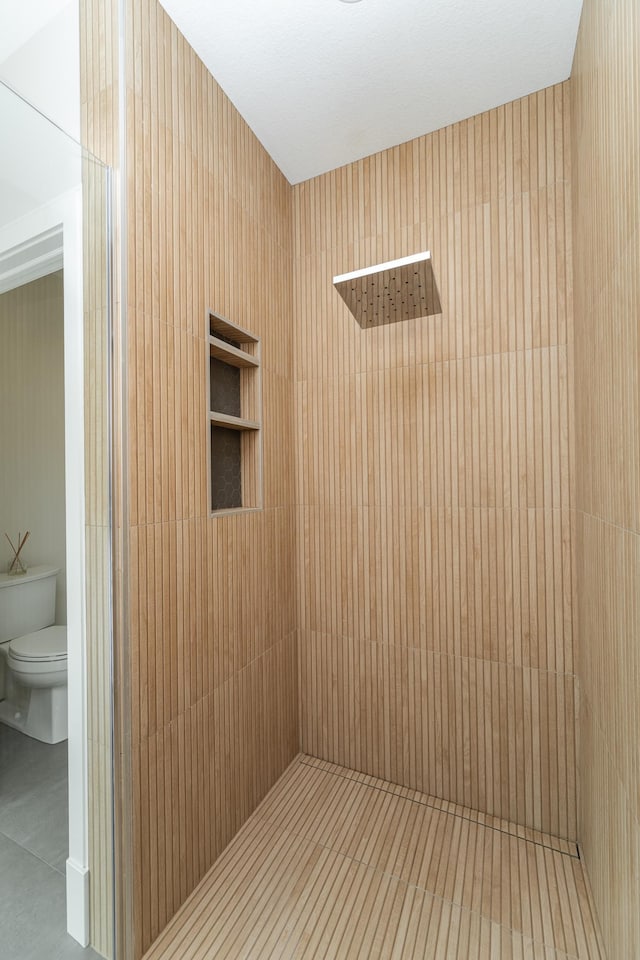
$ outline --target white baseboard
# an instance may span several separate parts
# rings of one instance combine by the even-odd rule
[[[66,862],[67,923],[67,932],[83,947],[88,946],[90,937],[89,908],[89,869],[81,866],[70,858]]]

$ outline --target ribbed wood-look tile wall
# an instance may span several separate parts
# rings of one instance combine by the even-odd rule
[[[108,195],[105,169],[92,161],[84,161],[83,168],[84,235],[84,307],[85,487],[85,626],[86,640],[89,813],[89,844],[91,944],[106,957],[113,957],[113,788],[112,695],[112,590],[110,477],[111,473],[109,423],[110,414],[109,361],[111,330],[108,308]]]
[[[109,215],[118,209],[116,199],[109,211],[105,171],[91,160],[84,160],[83,171],[85,415],[86,602],[90,906],[90,941],[95,950],[109,959],[114,955],[114,839],[118,857],[118,876],[126,877],[128,873],[119,856],[119,833],[127,840],[120,816],[118,832],[114,835],[114,760],[112,736],[112,694],[111,649],[113,617],[112,598],[122,599],[119,578],[114,579],[112,521],[121,526],[121,502],[109,499],[120,490],[116,481],[119,466],[116,459],[121,440],[109,385],[109,357],[114,329],[114,397],[120,397],[118,334],[120,327],[120,308],[118,259],[119,233],[117,220],[109,221]],[[82,144],[95,156],[113,168],[112,189],[118,192],[118,34],[117,1],[82,0],[80,7],[81,43]],[[113,284],[109,291],[108,243],[113,243]],[[109,417],[115,430],[113,444],[109,429]],[[111,295],[111,318],[107,314]],[[121,809],[120,797],[116,795],[117,807]]]
[[[128,324],[128,413],[129,605],[133,819],[135,955],[150,944],[298,751],[295,613],[294,401],[291,266],[291,188],[156,0],[128,2],[126,32]],[[210,519],[206,461],[208,415],[205,311],[208,307],[262,338],[264,511]]]
[[[607,4],[585,0],[572,73],[575,284],[576,453],[578,674],[580,683],[579,834],[609,957],[624,960],[640,957],[640,640],[640,277],[640,11],[636,0],[615,0]]]
[[[294,309],[296,320],[298,553],[302,746],[306,752],[564,837],[576,837],[575,762],[575,685],[573,673],[571,512],[571,388],[568,350],[571,328],[569,86],[559,85],[294,187]],[[362,331],[332,286],[333,275],[430,248],[443,307],[443,315]]]

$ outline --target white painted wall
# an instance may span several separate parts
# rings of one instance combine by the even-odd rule
[[[0,569],[5,570],[12,553],[3,531],[15,541],[18,532],[31,531],[22,554],[28,565],[49,564],[60,568],[57,582],[56,623],[66,623],[65,453],[64,444],[64,324],[62,271],[0,295],[0,473]]]
[[[79,3],[75,0],[0,0],[0,78],[76,140],[80,141],[80,80]]]

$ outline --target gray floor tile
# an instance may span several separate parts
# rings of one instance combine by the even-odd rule
[[[18,790],[52,780],[59,780],[61,776],[66,777],[67,763],[67,740],[60,743],[43,743],[0,723],[0,762],[3,771],[10,768],[14,776],[0,776],[0,799],[5,798],[10,799]]]
[[[67,779],[67,741],[53,745],[42,743],[0,723],[0,804],[19,797],[31,789],[41,789],[48,784],[58,783]]]
[[[19,844],[64,874],[68,851],[68,797],[67,744],[44,744],[0,724],[0,833]]]
[[[99,956],[92,950],[81,948],[66,932],[65,863],[68,851],[68,805],[67,742],[48,746],[0,723],[0,957],[5,960],[93,960]]]
[[[90,949],[83,950],[66,932],[65,880],[62,875],[7,838],[0,836],[0,902],[2,906],[0,913],[0,939],[2,960],[74,960],[78,958],[93,960],[99,956]]]
[[[64,875],[68,850],[68,810],[67,783],[52,785],[41,791],[34,789],[26,793],[22,798],[13,800],[9,804],[0,803],[0,833],[22,846],[49,865]]]

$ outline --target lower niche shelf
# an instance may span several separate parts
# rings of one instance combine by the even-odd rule
[[[253,430],[258,430],[260,425],[257,421],[249,420],[230,415],[211,412],[210,417],[211,423],[217,427],[236,431]]]

